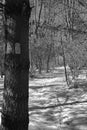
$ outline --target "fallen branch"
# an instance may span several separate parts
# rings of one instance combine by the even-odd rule
[[[72,105],[82,103],[87,103],[87,100],[83,101],[78,101],[67,103],[62,104],[52,105],[44,107],[37,106],[31,107],[30,106],[29,111],[38,110],[39,109],[43,109],[54,108],[62,106]]]
[[[35,90],[33,89],[39,89],[51,87],[56,87],[60,85],[61,84],[53,84],[49,85],[39,86],[29,86],[29,89]]]

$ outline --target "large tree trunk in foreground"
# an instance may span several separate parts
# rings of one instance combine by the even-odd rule
[[[6,20],[6,30],[5,28],[6,36],[6,46],[5,65],[5,72],[4,91],[3,97],[2,116],[2,125],[4,126],[5,130],[28,130],[28,121],[29,123],[28,114],[28,89],[29,63],[29,49],[28,45],[29,45],[28,41],[29,23],[30,12],[31,10],[28,2],[30,1],[26,0],[24,1],[27,3],[23,3],[22,0],[13,0],[15,1],[10,0],[6,0],[6,6],[5,10]],[[13,33],[14,34],[10,33],[11,30]]]

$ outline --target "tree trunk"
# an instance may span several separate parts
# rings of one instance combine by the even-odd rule
[[[41,74],[42,68],[42,61],[43,60],[39,59],[39,74]]]
[[[5,72],[4,91],[3,97],[2,116],[2,126],[3,126],[5,130],[28,130],[28,121],[29,123],[28,114],[28,91],[29,65],[29,49],[28,45],[29,45],[28,41],[29,23],[29,19],[31,10],[30,8],[29,1],[27,0],[23,1],[17,0],[16,1],[6,0],[5,12],[6,20],[6,27],[5,31],[6,43],[5,65]]]
[[[53,46],[52,42],[50,46],[48,44],[47,47],[48,54],[47,59],[47,70],[46,70],[48,74],[50,67],[49,65],[50,61],[52,48],[53,47],[52,44]],[[52,34],[51,36],[51,43],[52,41]]]
[[[48,74],[49,70],[49,64],[50,60],[50,56],[49,54],[47,61],[47,69],[46,71]]]
[[[63,57],[64,68],[65,72],[65,76],[67,85],[69,86],[67,74],[66,62],[65,55],[64,48],[62,40],[62,36],[61,38],[61,44]]]

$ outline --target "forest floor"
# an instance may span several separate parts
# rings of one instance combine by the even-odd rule
[[[37,78],[29,79],[29,120],[30,118],[29,126],[29,130],[87,130],[87,81],[85,72],[87,72],[85,70],[81,71],[81,73],[78,78],[78,82],[82,83],[84,85],[79,85],[79,87],[70,89],[68,87],[65,80],[64,68],[62,67],[53,70],[48,73],[43,72],[41,75],[37,74]],[[3,99],[3,87],[4,79],[0,77],[0,110],[1,112],[1,107]],[[1,123],[1,118],[0,119],[0,125]],[[1,117],[1,113],[0,112],[0,117]]]
[[[29,119],[30,121],[29,126],[29,130],[87,130],[87,87],[86,70],[82,70],[80,74],[77,79],[77,80],[79,83],[79,84],[78,88],[71,87],[73,88],[69,89],[67,84],[66,83],[65,79],[64,68],[62,67],[59,68],[56,68],[56,69],[48,73],[43,72],[40,76],[39,73],[36,77],[38,78],[29,79]]]

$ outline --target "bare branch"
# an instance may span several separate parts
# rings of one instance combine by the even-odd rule
[[[41,0],[41,4],[39,13],[38,22],[36,23],[36,27],[35,32],[37,36],[37,32],[40,22],[41,15],[43,4],[43,0]]]
[[[72,33],[83,34],[87,34],[87,31],[83,31],[80,29],[76,30],[78,29],[64,27],[63,25],[53,26],[46,24],[45,23],[44,28],[45,28],[49,30],[56,31],[54,32],[65,30],[69,31],[70,33],[74,32]]]

